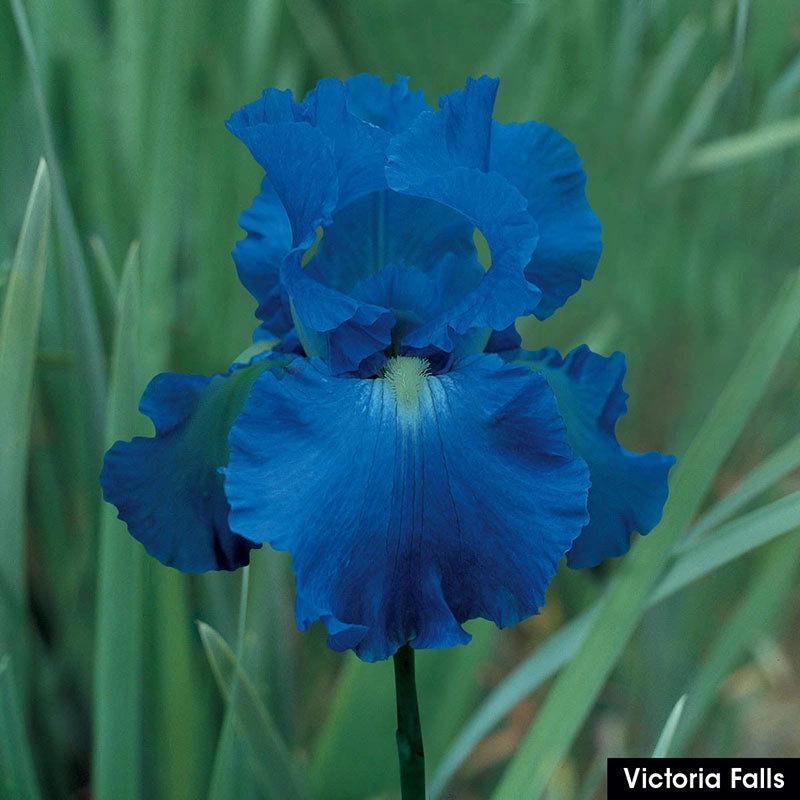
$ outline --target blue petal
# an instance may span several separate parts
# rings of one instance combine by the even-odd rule
[[[301,118],[309,122],[326,136],[331,145],[335,161],[339,191],[337,204],[340,209],[362,195],[386,188],[385,172],[386,150],[390,136],[388,131],[360,119],[348,110],[348,93],[344,84],[334,78],[320,80],[315,88],[306,95],[302,104],[297,111]]]
[[[288,297],[280,281],[280,268],[283,260],[292,247],[292,227],[283,204],[266,176],[262,182],[260,191],[249,208],[242,212],[239,218],[239,224],[247,233],[246,238],[238,242],[232,254],[240,280],[245,287],[259,302],[256,314],[271,337],[284,335],[293,325],[289,309]]]
[[[452,209],[427,199],[403,196],[389,191],[366,195],[335,214],[331,225],[325,228],[318,250],[305,268],[297,268],[290,276],[295,318],[307,341],[312,342],[314,331],[325,335],[306,351],[327,358],[335,374],[368,375],[364,363],[375,363],[375,359],[365,360],[429,321],[438,319],[476,289],[485,272],[476,259],[473,239],[474,225]],[[351,339],[368,318],[368,328],[362,329],[362,347],[353,350]],[[442,348],[449,353],[454,349],[459,333],[452,332]]]
[[[200,572],[212,569],[232,570],[249,563],[249,550],[258,545],[230,531],[228,520],[229,509],[219,468],[228,462],[227,436],[230,427],[257,375],[274,362],[261,360],[248,366],[235,365],[225,374],[211,377],[165,373],[157,376],[150,382],[141,400],[140,410],[154,422],[156,437],[137,437],[129,442],[118,441],[107,451],[100,480],[105,499],[117,506],[120,518],[127,523],[130,533],[142,543],[149,554],[165,564],[187,572]]]
[[[485,76],[477,80],[468,79],[463,91],[457,90],[439,98],[440,112],[430,111],[420,114],[407,130],[393,139],[393,149],[396,165],[393,171],[398,174],[394,183],[399,184],[399,175],[402,174],[403,180],[408,186],[421,184],[431,176],[440,175],[458,167],[473,169],[485,172],[489,169],[492,112],[499,81]]]
[[[362,301],[318,283],[304,270],[298,269],[288,284],[291,300],[292,316],[305,353],[310,356],[318,356],[326,360],[335,375],[372,375],[383,363],[382,351],[389,345],[395,320],[389,309]]]
[[[631,533],[636,530],[645,535],[659,523],[668,492],[667,476],[675,458],[658,452],[633,453],[618,445],[615,433],[616,420],[626,412],[626,394],[622,388],[625,366],[624,356],[617,352],[606,358],[591,352],[585,344],[570,352],[563,360],[554,348],[546,348],[535,353],[520,352],[520,357],[534,369],[542,372],[555,393],[567,430],[570,446],[588,463],[592,482],[588,503],[590,520],[568,554],[568,565],[575,568],[594,566],[607,557],[622,555],[629,550]]]
[[[515,352],[521,347],[521,338],[514,323],[504,330],[493,332],[485,347],[485,352],[502,354],[511,351]]]
[[[365,196],[336,212],[331,225],[326,227],[318,248],[305,269],[319,281],[341,291],[349,292],[355,284],[380,271],[385,265],[402,261],[421,270],[428,270],[448,252],[472,261],[475,251],[473,240],[474,226],[464,216],[434,201],[384,191]]]
[[[256,160],[264,169],[276,196],[282,204],[292,229],[292,245],[294,249],[305,250],[315,242],[317,226],[329,221],[338,199],[339,188],[332,144],[323,133],[306,122],[283,121],[292,113],[283,109],[285,101],[281,103],[281,115],[271,113],[276,103],[268,103],[267,98],[277,95],[283,98],[286,93],[267,90],[260,99],[233,114],[226,124],[230,131],[244,142]],[[265,198],[265,203],[274,204],[274,198]]]
[[[408,127],[419,114],[430,108],[425,101],[423,92],[419,90],[409,91],[407,87],[408,77],[398,76],[393,84],[387,87],[377,75],[359,74],[344,81],[347,91],[347,108],[349,112],[364,121],[378,126],[392,133],[398,132]]]
[[[548,125],[535,122],[504,124],[494,122],[492,130],[490,169],[498,172],[517,187],[528,201],[528,210],[538,224],[539,240],[525,272],[528,279],[543,291],[542,299],[534,312],[539,319],[546,318],[580,288],[581,280],[591,280],[601,252],[600,224],[588,205],[584,191],[585,175],[573,145]]]
[[[524,277],[523,269],[536,242],[536,226],[525,209],[524,199],[499,175],[458,168],[442,178],[433,178],[414,188],[411,193],[429,197],[459,210],[483,233],[490,248],[492,263],[477,288],[459,303],[409,336],[405,343],[410,347],[421,349],[430,344],[445,350],[454,348],[460,335],[472,328],[489,328],[503,331],[518,318],[531,312],[540,301],[541,291]]]
[[[532,312],[540,302],[542,292],[524,276],[524,269],[530,261],[538,240],[537,225],[528,211],[528,202],[506,178],[497,173],[488,172],[491,135],[491,115],[497,83],[486,78],[468,82],[464,92],[454,92],[440,100],[442,110],[437,114],[425,112],[405,131],[393,137],[388,150],[387,178],[390,188],[401,193],[430,199],[456,210],[481,231],[490,248],[492,264],[477,289],[456,306],[411,335],[405,342],[409,347],[421,350],[428,346],[453,350],[462,334],[473,328],[506,329],[518,317]]]
[[[231,451],[225,487],[231,505],[231,526],[244,536],[292,552],[297,591],[296,620],[302,630],[319,617],[329,630],[329,645],[336,649],[353,648],[365,661],[386,658],[408,640],[415,648],[446,647],[469,640],[460,623],[479,615],[506,627],[537,611],[558,562],[586,522],[587,467],[570,449],[552,392],[543,377],[524,367],[505,365],[497,356],[479,355],[462,360],[450,374],[417,377],[405,385],[388,366],[386,376],[370,380],[331,377],[320,361],[295,360],[283,381],[266,372],[257,379],[229,437]]]
[[[473,290],[484,274],[481,266],[475,258],[459,258],[448,252],[427,272],[402,262],[391,263],[378,272],[355,285],[351,291],[352,296],[368,302],[376,303],[391,309],[396,322],[392,332],[393,341],[400,342],[407,338],[407,334],[446,309],[453,307],[463,296]],[[401,348],[402,354],[407,354],[406,348]]]

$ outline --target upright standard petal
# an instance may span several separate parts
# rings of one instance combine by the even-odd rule
[[[156,437],[136,437],[130,442],[118,441],[107,451],[100,480],[105,499],[117,507],[131,534],[143,544],[148,553],[167,565],[187,572],[201,572],[213,569],[232,570],[249,563],[249,552],[257,544],[232,532],[228,523],[229,506],[223,490],[223,477],[218,470],[228,461],[228,431],[255,378],[267,368],[276,366],[275,360],[260,360],[247,365],[234,365],[226,374],[209,377],[199,375],[159,374],[149,383],[140,403],[140,410],[154,422]]]
[[[407,128],[420,113],[430,109],[424,98],[423,92],[418,90],[409,91],[407,87],[408,77],[398,75],[394,83],[390,85],[384,84],[379,76],[367,74],[359,74],[346,80],[345,85],[347,92],[347,109],[355,116],[364,121],[377,126],[391,133],[396,133]]]
[[[584,345],[572,350],[563,360],[555,348],[546,348],[535,353],[519,352],[518,357],[544,375],[555,393],[566,427],[570,445],[588,464],[592,483],[588,498],[589,522],[574,543],[567,557],[569,566],[576,568],[595,566],[607,557],[622,555],[629,550],[631,533],[635,531],[646,534],[659,523],[668,492],[667,477],[675,458],[658,452],[634,453],[621,447],[615,437],[616,420],[625,413],[627,395],[622,388],[625,366],[624,356],[618,351],[608,358],[597,355]]]
[[[490,169],[500,173],[518,189],[526,199],[528,211],[537,222],[539,237],[536,248],[525,270],[525,277],[542,290],[542,298],[533,313],[540,319],[546,318],[580,288],[581,280],[591,280],[601,252],[600,223],[589,207],[584,190],[586,177],[573,145],[550,126],[536,122],[502,124],[495,121],[492,128]]]
[[[387,179],[391,189],[411,196],[428,198],[458,211],[484,235],[491,252],[491,266],[476,289],[455,306],[406,338],[409,347],[421,352],[430,346],[450,352],[456,347],[461,335],[474,328],[506,329],[518,317],[532,312],[540,302],[542,292],[523,273],[539,241],[537,224],[528,210],[528,202],[514,185],[500,174],[488,171],[490,163],[491,116],[497,82],[484,77],[476,81],[468,80],[464,91],[456,91],[440,99],[441,111],[422,113],[409,128],[392,138],[388,151]]]
[[[249,208],[239,215],[239,226],[247,232],[246,238],[239,241],[232,253],[239,278],[244,286],[259,302],[255,316],[263,322],[263,327],[272,336],[282,336],[292,328],[293,323],[291,318],[288,295],[280,280],[281,263],[293,247],[293,235],[292,226],[282,202],[269,180],[266,176],[262,181],[261,189]]]
[[[382,376],[372,380],[333,378],[321,362],[294,361],[282,381],[266,371],[258,378],[232,430],[225,488],[231,507],[231,527],[244,536],[292,552],[297,592],[296,619],[302,630],[319,617],[328,629],[331,648],[353,648],[364,661],[386,658],[408,641],[416,648],[444,647],[469,640],[460,623],[481,616],[506,627],[537,611],[557,564],[587,521],[585,506],[589,482],[586,464],[571,452],[552,392],[543,377],[525,368],[504,364],[497,356],[481,355],[463,359],[451,373],[432,376],[422,359],[400,357],[389,361]]]

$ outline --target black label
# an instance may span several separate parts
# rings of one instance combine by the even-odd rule
[[[609,758],[607,766],[608,800],[617,800],[621,798],[713,797],[726,798],[732,794],[742,798],[800,798],[800,758],[715,758],[703,759],[681,758],[648,759],[640,758]]]

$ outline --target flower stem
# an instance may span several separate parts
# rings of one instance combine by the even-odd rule
[[[415,679],[414,650],[407,644],[399,648],[394,657],[395,683],[396,687],[398,728],[396,734],[401,780],[401,792],[402,800],[425,800],[425,779],[424,754]]]

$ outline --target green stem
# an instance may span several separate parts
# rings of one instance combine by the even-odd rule
[[[394,654],[394,661],[398,728],[396,733],[401,781],[401,792],[402,800],[425,800],[425,779],[424,754],[415,679],[414,650],[406,643]]]

